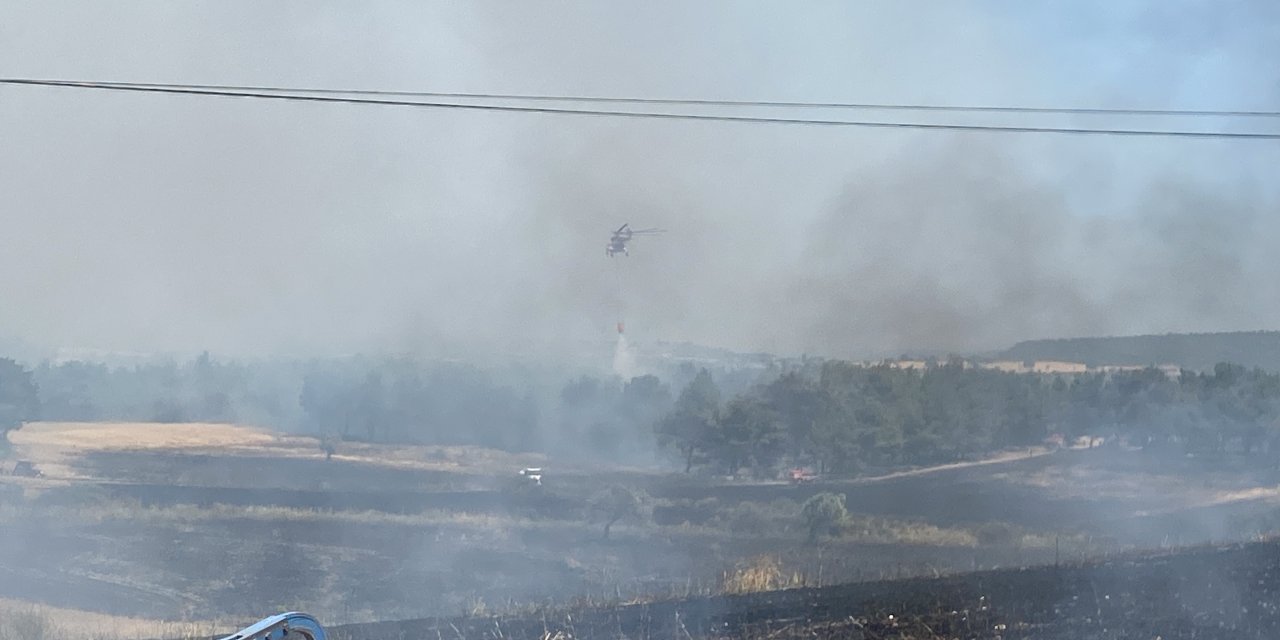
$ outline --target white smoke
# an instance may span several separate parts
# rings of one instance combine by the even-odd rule
[[[636,361],[635,356],[630,350],[626,339],[625,334],[619,333],[614,355],[613,366],[613,372],[624,380],[629,380],[636,376]]]

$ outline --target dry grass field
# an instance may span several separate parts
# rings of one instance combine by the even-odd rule
[[[37,423],[26,425],[8,436],[18,458],[33,460],[47,476],[60,478],[75,477],[73,466],[64,463],[97,452],[122,452],[181,455],[203,455],[314,459],[324,457],[320,441],[312,437],[281,434],[251,426],[204,423]],[[340,460],[380,467],[461,472],[499,472],[547,463],[545,457],[535,454],[514,454],[475,447],[409,446],[394,447],[343,442],[334,457]]]
[[[56,607],[24,601],[0,598],[0,640],[126,640],[144,638],[165,638],[182,639],[207,638],[238,623],[231,620],[216,621],[212,620],[181,621],[150,619],[111,615],[82,610]]]
[[[11,434],[10,441],[18,448],[32,450],[45,448],[77,451],[100,450],[142,450],[173,449],[230,451],[262,449],[279,445],[287,441],[285,437],[271,434],[261,429],[238,425],[199,423],[164,424],[160,423],[108,423],[31,423]]]

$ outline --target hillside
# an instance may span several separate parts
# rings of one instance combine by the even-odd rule
[[[1108,365],[1136,365],[1175,364],[1185,368],[1200,370],[1210,369],[1218,362],[1228,362],[1271,370],[1280,370],[1280,331],[1252,331],[1242,332],[1179,334],[1034,340],[1021,342],[1000,354],[1001,358],[1012,360],[1046,360],[1080,362],[1093,366]]]

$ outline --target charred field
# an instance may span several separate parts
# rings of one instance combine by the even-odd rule
[[[975,572],[933,579],[919,578],[646,603],[559,609],[522,615],[414,620],[336,627],[332,637],[342,640],[385,638],[442,638],[501,640],[616,637],[635,638],[834,638],[920,640],[937,638],[1081,640],[1102,639],[1179,639],[1276,638],[1280,625],[1280,542],[1265,541],[1225,546],[1206,546],[1159,554],[1138,554],[1083,564]]]
[[[166,636],[149,630],[181,622],[215,633],[284,609],[309,610],[351,638],[590,637],[967,637],[1118,638],[1128,612],[1141,611],[1161,630],[1177,623],[1236,630],[1237,635],[1184,637],[1266,637],[1273,544],[1169,552],[1181,546],[1259,539],[1277,528],[1280,505],[1275,464],[1262,457],[1197,458],[1115,450],[1005,452],[988,460],[814,484],[744,481],[563,464],[542,457],[473,449],[345,444],[328,460],[315,440],[229,426],[36,424],[13,435],[19,452],[45,473],[43,478],[3,478],[0,496],[0,617],[32,607],[94,622],[64,629],[59,638],[132,638]],[[799,516],[802,502],[821,491],[844,494],[850,515],[839,533],[808,542]],[[590,505],[595,491],[621,485],[645,496],[644,514],[619,521],[607,540]],[[515,471],[526,465],[547,468],[545,487],[520,485]],[[1143,549],[1164,549],[1164,555],[1131,555]]]

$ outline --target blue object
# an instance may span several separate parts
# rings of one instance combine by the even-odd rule
[[[325,640],[325,634],[322,627],[315,618],[305,613],[297,612],[289,612],[265,618],[256,623],[222,639],[223,640],[281,640],[287,638],[291,640]]]

